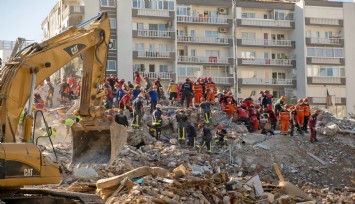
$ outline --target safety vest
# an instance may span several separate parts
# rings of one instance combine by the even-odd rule
[[[174,83],[171,83],[169,86],[169,92],[178,92],[178,85]]]
[[[305,109],[303,105],[297,105],[296,108],[298,113],[302,113],[300,112],[304,113]]]
[[[304,107],[304,116],[310,116],[311,114],[310,105],[309,104],[305,104]]]

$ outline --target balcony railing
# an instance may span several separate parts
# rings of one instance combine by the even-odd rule
[[[288,47],[292,47],[292,41],[290,40],[277,40],[259,39],[241,39],[242,45],[247,45],[264,46],[273,46]]]
[[[207,17],[189,16],[177,16],[177,22],[197,23],[201,23],[216,24],[228,24],[228,20],[227,18],[217,17]]]
[[[171,38],[174,34],[174,32],[170,31],[153,30],[138,30],[138,34],[136,35],[143,37],[152,37],[167,38]]]
[[[149,9],[137,9],[138,11],[138,15],[150,16],[163,17],[168,17],[170,16],[169,11],[170,10],[165,10]]]
[[[315,44],[324,44],[335,45],[339,45],[341,44],[341,40],[343,39],[337,38],[310,38],[310,43]]]
[[[293,66],[292,59],[262,59],[246,58],[242,58],[241,62],[242,62],[243,65],[259,65],[276,66]]]
[[[140,72],[140,75],[143,77],[147,76],[151,79],[155,79],[159,77],[159,78],[164,79],[173,79],[171,78],[176,76],[172,76],[173,74],[169,72]]]
[[[293,85],[293,80],[291,79],[274,79],[256,78],[242,78],[242,84],[260,85]]]
[[[322,104],[327,103],[327,97],[312,97],[312,102],[316,104],[319,104],[317,103]],[[335,97],[335,103],[337,104],[342,103],[341,97]]]
[[[311,57],[311,63],[320,64],[342,64],[341,58],[334,58],[318,57]]]
[[[230,37],[204,37],[186,36],[178,36],[178,41],[181,42],[198,43],[203,43],[220,44],[228,44],[229,42]]]
[[[338,19],[322,18],[310,18],[310,22],[311,24],[326,25],[341,25],[339,20]]]
[[[223,57],[210,57],[192,56],[179,56],[178,58],[178,62],[193,63],[203,63],[220,64],[229,64],[229,58]]]
[[[245,18],[241,19],[241,25],[252,26],[269,27],[283,27],[288,28],[292,27],[292,22],[294,21],[288,20],[283,20],[265,19],[258,19]]]
[[[171,58],[171,53],[172,53],[174,52],[166,51],[137,51],[138,53],[138,57],[143,58]]]
[[[339,77],[312,77],[312,83],[317,83],[332,84],[340,84],[341,82],[341,78]]]
[[[233,84],[233,79],[235,78],[231,77],[212,77],[213,82],[217,84],[229,85],[232,86]],[[197,81],[195,80],[199,77],[191,76],[193,77],[189,76],[178,76],[178,81],[180,82],[184,82],[186,78],[187,77],[193,81]]]

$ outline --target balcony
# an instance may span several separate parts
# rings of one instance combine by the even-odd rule
[[[305,18],[305,25],[309,25],[322,26],[327,26],[338,27],[342,27],[343,25],[343,20],[339,19],[323,18]]]
[[[133,59],[153,59],[170,60],[174,60],[175,58],[175,52],[169,51],[133,51]]]
[[[201,6],[205,5],[207,6],[222,7],[232,7],[232,2],[229,0],[221,0],[215,1],[197,0],[176,0],[176,4],[195,5]]]
[[[160,38],[171,39],[175,39],[175,32],[171,31],[153,30],[133,30],[133,37],[137,37],[152,38]]]
[[[192,24],[198,24],[213,25],[228,26],[232,26],[232,19],[229,19],[225,17],[212,17],[188,16],[177,16],[177,22],[181,23]]]
[[[212,77],[213,82],[218,85],[224,85],[233,86],[234,84],[234,78],[232,77]],[[187,77],[193,81],[197,81],[195,80],[199,77],[191,76],[193,77],[189,76],[178,76],[178,81],[181,82],[185,82],[185,80]]]
[[[285,48],[295,48],[295,41],[287,40],[277,40],[259,39],[237,39],[237,45],[240,46],[266,47]]]
[[[306,58],[307,64],[314,64],[319,65],[328,64],[341,65],[345,65],[345,59],[343,58],[338,58],[322,57],[308,57]]]
[[[325,46],[340,47],[344,47],[344,39],[342,38],[306,38],[306,45],[313,46]]]
[[[154,17],[163,18],[167,18],[171,19],[174,18],[174,11],[168,10],[149,9],[137,9],[133,8],[132,11],[132,16],[135,17]]]
[[[70,15],[74,15],[76,14],[83,15],[84,13],[84,6],[68,6],[63,10],[62,14],[62,18],[64,18]]]
[[[232,38],[231,36],[227,37],[204,37],[186,36],[178,36],[178,42],[181,43],[186,43],[203,44],[208,44],[225,45],[232,45],[233,43]]]
[[[323,105],[327,105],[327,97],[309,97],[309,102],[312,104]],[[346,105],[346,98],[339,97],[335,97],[335,104],[338,105]]]
[[[307,77],[307,84],[316,84],[325,85],[329,84],[342,85],[346,85],[346,78],[338,77]]]
[[[259,19],[247,18],[243,18],[241,19],[237,19],[237,26],[254,27],[265,27],[272,28],[289,29],[293,29],[295,28],[295,24],[294,21],[288,20],[283,20],[265,19]]]
[[[232,58],[222,57],[211,57],[193,56],[179,56],[178,58],[178,62],[181,63],[188,63],[205,64],[229,64],[233,64],[233,60]]]
[[[160,79],[165,80],[175,79],[176,75],[175,73],[169,72],[140,72],[140,75],[143,77],[148,76],[150,80],[151,79],[155,79],[159,77]]]
[[[240,78],[238,81],[243,85],[274,85],[287,86],[287,85],[291,86],[295,84],[293,79],[274,79],[256,78]]]
[[[295,68],[296,66],[296,61],[292,59],[263,59],[245,58],[238,58],[238,65],[244,66],[242,65],[251,66],[275,66],[286,67],[290,67]]]

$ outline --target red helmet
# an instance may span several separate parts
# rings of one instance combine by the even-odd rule
[[[190,80],[187,76],[185,80],[187,82],[189,82]]]
[[[303,101],[303,102],[308,103],[308,98],[304,98]]]
[[[222,125],[218,125],[217,128],[218,130],[222,130],[223,128],[223,126]]]
[[[260,109],[260,105],[258,103],[255,107],[256,109]]]
[[[242,103],[241,107],[243,108],[247,108],[247,104],[246,103]]]
[[[113,109],[111,109],[107,112],[110,114],[114,114],[115,112],[115,110]]]
[[[303,103],[303,99],[298,99],[298,103]]]
[[[243,103],[243,99],[240,99],[239,102],[241,105]]]

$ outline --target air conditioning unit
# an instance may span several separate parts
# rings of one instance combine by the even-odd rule
[[[217,30],[221,33],[225,33],[228,32],[228,28],[221,27]]]
[[[226,15],[227,13],[227,9],[225,8],[218,8],[218,14],[222,14]]]

